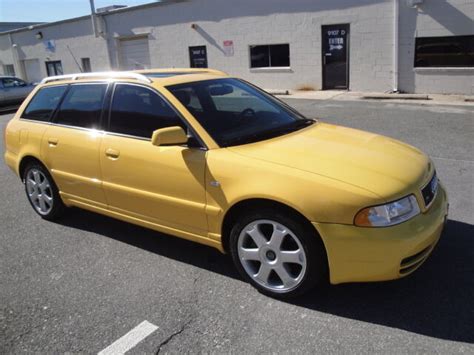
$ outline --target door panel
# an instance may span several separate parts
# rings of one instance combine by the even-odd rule
[[[197,234],[205,235],[207,231],[207,221],[205,211],[205,189],[204,185],[205,171],[205,158],[206,152],[202,150],[178,146],[160,147],[152,145],[150,141],[113,135],[105,135],[101,143],[100,156],[103,178],[103,185],[110,209],[119,212],[125,212],[130,215],[166,226]]]
[[[348,58],[349,50],[349,46],[348,42],[349,38],[349,24],[343,24],[341,25],[334,25],[322,26],[322,52],[323,74],[323,89],[349,89],[349,63]]]
[[[102,181],[99,163],[99,150],[102,137],[102,133],[92,130],[78,129],[51,125],[46,131],[42,141],[42,150],[43,160],[50,169],[60,191],[87,200],[83,202],[106,206],[106,201],[102,186]]]

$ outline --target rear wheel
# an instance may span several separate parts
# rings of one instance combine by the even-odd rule
[[[253,212],[242,216],[232,229],[230,239],[230,245],[232,257],[237,268],[244,277],[261,292],[279,298],[287,298],[299,295],[307,291],[313,287],[324,282],[327,274],[327,260],[324,247],[316,232],[300,219],[295,216],[279,213],[270,209]]]
[[[61,216],[66,208],[61,199],[57,188],[49,172],[40,163],[32,163],[26,167],[23,177],[24,175],[25,190],[29,201],[35,212],[45,219],[49,220],[53,220]]]

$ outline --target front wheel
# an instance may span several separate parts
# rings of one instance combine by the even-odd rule
[[[324,247],[316,232],[312,230],[306,223],[296,218],[269,210],[251,213],[241,218],[234,226],[231,231],[230,242],[231,253],[235,264],[240,273],[254,286],[263,293],[278,298],[288,298],[302,294],[325,280],[327,273],[327,259]]]
[[[47,170],[40,163],[32,163],[26,167],[24,175],[25,190],[28,199],[35,212],[45,219],[49,220],[53,220],[61,216],[66,208],[62,201],[55,183]]]

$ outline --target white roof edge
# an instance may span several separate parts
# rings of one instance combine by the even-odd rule
[[[148,83],[152,83],[151,79],[142,74],[131,72],[109,71],[107,72],[78,73],[70,74],[55,76],[50,76],[45,78],[40,82],[43,84],[55,81],[64,80],[76,80],[84,78],[88,78],[123,79],[133,79]]]

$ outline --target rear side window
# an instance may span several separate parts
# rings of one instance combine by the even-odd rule
[[[54,86],[40,89],[35,95],[29,103],[22,115],[22,119],[23,118],[40,121],[44,122],[49,120],[52,114],[55,110],[63,95],[67,88],[66,86]]]
[[[117,84],[114,93],[110,121],[109,131],[128,135],[146,138],[151,138],[153,131],[162,128],[174,126],[179,126],[186,130],[185,124],[164,99],[151,90],[140,86],[123,84]]]
[[[107,84],[87,84],[85,85],[72,85],[66,95],[62,103],[55,119],[56,123],[71,126],[86,128],[100,128],[100,118],[104,99],[107,87]]]

